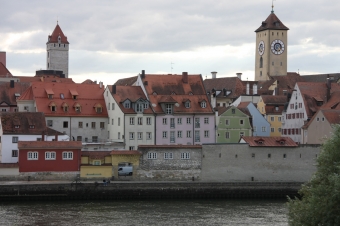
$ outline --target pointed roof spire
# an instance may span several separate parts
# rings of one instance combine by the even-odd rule
[[[265,30],[289,30],[289,28],[285,26],[275,14],[273,10],[272,10],[271,14],[268,16],[266,20],[262,22],[262,25],[254,32],[257,32]],[[272,7],[274,7],[273,5]]]
[[[273,7],[274,9],[273,1],[275,0],[272,0],[272,9],[271,13],[274,13]]]
[[[65,36],[58,23],[58,22],[57,20],[57,24],[54,30],[51,35],[48,36],[48,42],[46,43],[59,43],[58,40],[59,35],[60,37],[60,43],[65,44],[69,44],[68,40],[67,42],[67,37]]]

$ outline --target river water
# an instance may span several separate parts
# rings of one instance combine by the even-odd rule
[[[248,225],[275,226],[288,225],[286,216],[287,210],[284,200],[207,200],[159,200],[155,201],[85,201],[63,202],[36,202],[14,203],[0,203],[0,225],[70,225],[74,226],[79,225],[92,225],[149,226],[154,225],[169,226],[196,225],[200,226],[241,225]]]

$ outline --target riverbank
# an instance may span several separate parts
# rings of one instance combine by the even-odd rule
[[[154,182],[114,181],[107,184],[90,181],[83,182],[55,181],[16,181],[10,182],[0,182],[0,201],[22,201],[55,200],[141,200],[164,199],[286,199],[287,196],[292,197],[297,196],[297,193],[301,186],[301,183],[291,182],[277,183],[255,182],[225,183],[182,182]]]

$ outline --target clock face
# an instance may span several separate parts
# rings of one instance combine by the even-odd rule
[[[260,41],[258,47],[258,51],[261,56],[264,54],[265,46],[264,41]]]
[[[285,48],[283,41],[279,40],[274,40],[271,45],[271,50],[275,55],[279,55],[283,53]]]

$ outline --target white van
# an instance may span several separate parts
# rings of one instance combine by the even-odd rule
[[[118,169],[118,176],[131,176],[133,173],[133,167],[131,166],[120,166]]]

